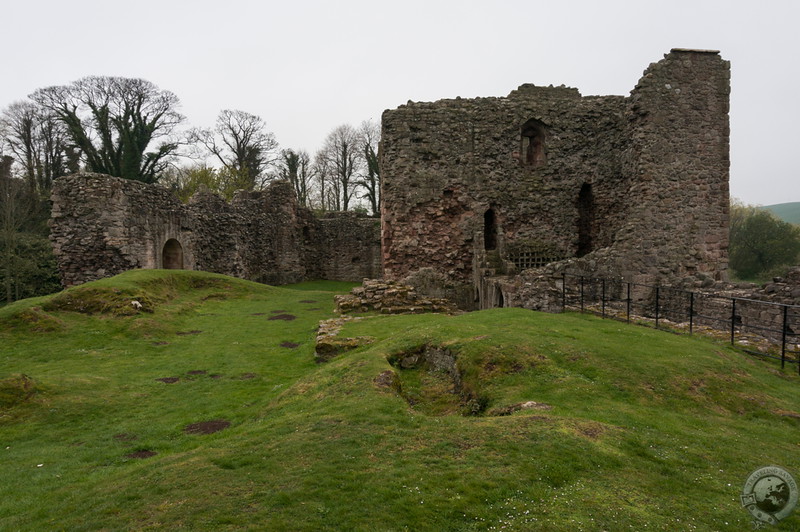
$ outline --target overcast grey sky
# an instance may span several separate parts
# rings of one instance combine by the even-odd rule
[[[800,50],[800,0],[656,0],[485,0],[410,0],[388,3],[371,0],[260,0],[143,0],[120,2],[113,0],[4,0],[0,16],[3,62],[0,90],[0,108],[44,86],[65,84],[88,75],[141,77],[177,94],[190,126],[211,126],[220,109],[239,109],[261,116],[283,147],[316,151],[330,130],[343,123],[359,124],[409,100],[428,101],[451,97],[504,96],[522,83],[576,86],[583,95],[629,94],[646,67],[674,47],[716,49],[732,64],[731,131],[731,194],[749,203],[764,204],[800,201],[800,186],[793,156],[800,150],[800,108],[798,54]]]

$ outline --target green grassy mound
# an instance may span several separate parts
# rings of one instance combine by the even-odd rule
[[[313,361],[317,321],[333,317],[333,294],[351,285],[316,283],[281,289],[199,272],[135,271],[46,298],[20,302],[0,310],[0,454],[0,529],[19,530],[177,530],[740,530],[751,527],[749,514],[740,506],[739,493],[750,471],[765,465],[783,465],[799,475],[800,379],[769,362],[758,361],[720,344],[581,315],[551,315],[516,309],[499,309],[459,315],[373,316],[345,324],[340,337],[370,336],[376,340],[319,365]],[[794,514],[777,528],[798,529],[800,519]]]

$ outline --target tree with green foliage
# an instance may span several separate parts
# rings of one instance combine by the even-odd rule
[[[800,227],[779,220],[770,212],[736,202],[732,202],[730,214],[730,239],[729,250],[730,268],[742,279],[756,279],[774,274],[779,268],[796,265],[800,256]]]
[[[29,97],[44,109],[54,114],[64,125],[71,142],[81,154],[87,170],[150,183],[157,181],[180,145],[172,136],[174,130],[184,119],[178,112],[179,100],[173,93],[159,89],[149,81],[131,78],[91,76],[63,86],[54,86],[37,90]]]
[[[305,150],[295,151],[291,149],[282,150],[278,162],[277,176],[281,179],[287,180],[292,184],[298,199],[299,204],[306,207],[310,206],[310,196],[313,179],[315,175],[315,168],[312,164],[309,154]]]
[[[13,159],[9,156],[4,156],[0,151],[0,285],[3,289],[3,300],[8,303],[22,298],[47,294],[59,289],[55,258],[48,240],[41,207],[42,202],[35,192],[31,191],[24,180],[12,176]]]

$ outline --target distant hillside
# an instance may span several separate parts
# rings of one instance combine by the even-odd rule
[[[770,211],[780,219],[787,222],[800,225],[800,202],[793,202],[789,203],[784,203],[759,207]]]

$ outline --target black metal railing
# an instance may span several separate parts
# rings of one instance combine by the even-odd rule
[[[800,306],[698,292],[668,287],[627,282],[619,279],[599,278],[568,274],[562,274],[562,308],[595,313],[605,318],[612,318],[672,331],[693,334],[701,327],[724,335],[732,344],[740,347],[749,354],[780,360],[782,369],[787,364],[797,364],[800,374]]]

